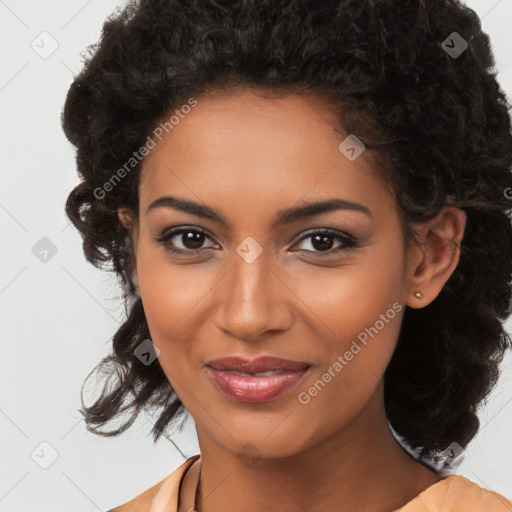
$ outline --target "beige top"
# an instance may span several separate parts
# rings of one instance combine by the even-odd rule
[[[449,475],[426,489],[401,508],[398,512],[512,512],[512,503],[500,494],[482,488],[475,483],[460,475]],[[183,464],[160,482],[135,498],[125,504],[110,510],[107,512],[178,512],[178,508],[183,479],[189,469],[193,477],[190,481],[197,481],[199,470],[200,455],[196,455],[186,460]],[[186,501],[185,505],[193,507],[194,490],[189,484],[182,497]]]

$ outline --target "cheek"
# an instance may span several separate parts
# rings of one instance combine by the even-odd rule
[[[153,342],[162,351],[159,357],[163,367],[172,364],[190,356],[189,352],[194,349],[193,344],[188,341],[196,333],[198,325],[206,315],[206,310],[205,306],[210,297],[209,293],[215,284],[215,280],[206,267],[202,269],[195,265],[180,265],[172,264],[166,256],[163,250],[153,248],[140,244],[137,258],[137,274],[144,311]]]
[[[311,421],[310,430],[317,435],[321,431],[323,436],[331,435],[342,425],[351,422],[371,400],[379,400],[376,393],[394,351],[399,333],[401,320],[403,313],[403,306],[398,302],[382,305],[377,301],[355,304],[347,310],[345,315],[339,315],[338,323],[330,323],[338,336],[328,342],[327,353],[322,362],[315,370],[314,375],[297,391],[296,398],[303,413],[307,414]]]
[[[344,264],[336,268],[325,268],[305,265],[301,267],[300,278],[291,271],[286,277],[286,282],[300,301],[302,311],[309,320],[309,326],[313,334],[325,334],[321,337],[327,341],[330,353],[335,350],[344,352],[352,340],[362,333],[363,342],[365,329],[378,322],[378,330],[384,330],[397,337],[399,327],[390,327],[401,321],[396,319],[397,305],[393,310],[393,304],[400,304],[404,279],[401,254],[375,246],[367,249],[364,253],[347,258]],[[384,316],[385,328],[382,329],[381,316]]]
[[[374,390],[383,375],[395,348],[399,333],[405,305],[401,304],[403,280],[402,254],[395,250],[373,248],[366,252],[364,258],[353,258],[354,264],[350,264],[348,258],[345,266],[322,273],[317,270],[305,270],[296,285],[298,295],[305,298],[304,302],[312,312],[309,325],[313,337],[321,332],[322,343],[315,349],[323,353],[321,364],[308,384],[313,384],[314,388],[303,389],[320,410],[329,415],[335,412],[329,411],[328,404],[343,401],[343,407],[350,403],[357,405],[365,402]]]

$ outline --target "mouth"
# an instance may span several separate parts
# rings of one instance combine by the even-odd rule
[[[208,373],[218,389],[230,398],[237,401],[254,403],[259,402],[265,402],[273,399],[297,385],[310,371],[311,365],[305,362],[299,362],[286,359],[268,356],[264,356],[253,360],[249,360],[238,357],[230,357],[212,360],[206,363]]]

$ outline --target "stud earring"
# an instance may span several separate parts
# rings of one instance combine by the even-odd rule
[[[423,298],[421,297],[423,296],[421,292],[417,291],[415,293],[415,297],[419,298]]]

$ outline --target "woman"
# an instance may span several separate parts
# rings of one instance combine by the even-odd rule
[[[128,318],[113,338],[113,354],[98,367],[108,379],[97,401],[82,411],[91,432],[117,436],[131,425],[141,409],[161,409],[152,431],[155,441],[187,410],[195,420],[200,452],[162,481],[114,510],[162,512],[275,511],[481,511],[511,511],[512,505],[505,497],[451,471],[478,430],[477,407],[497,383],[500,362],[511,341],[502,325],[510,313],[512,259],[511,194],[512,140],[508,101],[495,79],[489,41],[475,13],[455,0],[356,0],[149,0],[132,2],[105,23],[102,36],[69,90],[63,114],[65,135],[76,147],[81,183],[70,193],[65,210],[83,237],[85,255],[95,266],[110,263],[125,287]],[[130,410],[133,415],[118,428],[104,433],[96,428]]]

